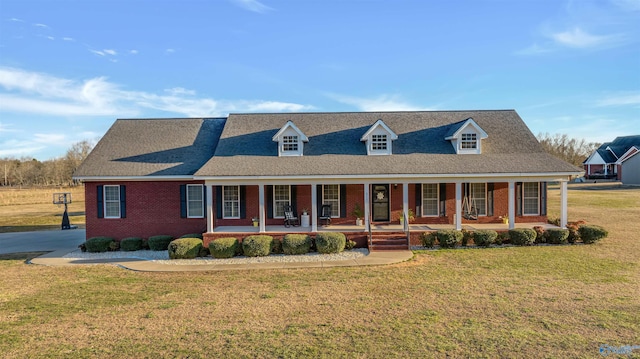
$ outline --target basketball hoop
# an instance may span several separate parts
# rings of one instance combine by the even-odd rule
[[[58,193],[53,193],[53,204],[57,205],[59,209],[64,204],[64,212],[61,226],[62,230],[69,229],[73,229],[78,227],[76,226],[71,226],[69,222],[68,211],[68,204],[72,202],[71,193],[67,192],[62,192]]]

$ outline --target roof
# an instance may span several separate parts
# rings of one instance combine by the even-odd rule
[[[624,155],[630,148],[634,146],[640,149],[640,135],[634,135],[630,136],[624,136],[616,137],[612,142],[608,142],[604,143],[596,150],[603,160],[607,163],[615,163],[617,159]]]
[[[225,118],[215,118],[213,119],[120,119],[115,122],[76,171],[73,177],[107,177],[130,176],[191,176],[205,164],[212,156],[223,128]]]
[[[524,173],[580,173],[580,169],[547,154],[523,121],[513,109],[493,111],[452,111],[317,113],[243,114],[229,115],[214,155],[195,175],[204,177],[273,176],[384,175],[418,174],[433,175]],[[482,155],[457,155],[450,141],[445,140],[446,135],[456,131],[460,123],[471,117],[489,135],[482,143]],[[360,141],[361,136],[378,120],[382,120],[398,137],[393,146],[393,156],[366,156],[366,145]],[[310,139],[304,148],[304,155],[297,157],[278,157],[277,145],[271,139],[288,121],[292,121]]]

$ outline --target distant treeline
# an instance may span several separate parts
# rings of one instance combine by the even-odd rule
[[[594,142],[588,142],[583,139],[570,138],[565,134],[559,134],[551,135],[548,133],[542,134],[541,132],[537,137],[539,141],[545,150],[547,152],[569,163],[581,168],[583,163],[601,144]]]
[[[93,147],[93,144],[86,140],[73,144],[67,151],[64,157],[44,161],[40,161],[30,157],[23,157],[19,159],[13,158],[0,158],[0,185],[5,186],[69,186],[75,184],[72,178],[73,173],[87,156]]]

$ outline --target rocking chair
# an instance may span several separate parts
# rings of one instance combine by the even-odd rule
[[[323,204],[321,208],[321,212],[319,217],[317,218],[321,221],[325,221],[325,225],[330,225],[331,223],[331,205],[329,204]]]
[[[291,226],[299,226],[300,224],[299,218],[295,215],[290,205],[285,205],[284,208],[284,225],[287,229]]]

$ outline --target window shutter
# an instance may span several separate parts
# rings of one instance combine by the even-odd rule
[[[446,216],[446,183],[440,183],[439,185],[439,189],[440,209],[440,216]]]
[[[268,185],[267,184],[265,193],[266,191],[267,203],[267,218],[272,220],[273,216],[273,187],[272,185]]]
[[[102,185],[98,185],[97,188],[97,217],[100,218],[104,218],[104,202],[103,198],[104,194],[104,186]]]
[[[517,182],[516,185],[516,215],[518,216],[522,216],[522,182]]]
[[[187,207],[186,190],[186,186],[187,185],[184,184],[180,185],[180,213],[181,218],[187,218]]]
[[[207,204],[206,206],[207,200],[207,188],[204,184],[202,187],[203,191],[202,202],[202,213],[203,213],[205,218],[207,218]]]
[[[246,186],[240,186],[239,190],[240,200],[240,218],[245,220],[246,216]]]
[[[547,215],[547,182],[541,182],[540,185],[540,213],[543,217]]]
[[[222,219],[223,215],[223,205],[222,200],[223,202],[222,190],[222,186],[216,186],[215,193],[216,199],[215,197],[216,205],[216,218],[218,219]]]
[[[487,183],[487,216],[494,216],[494,183]]]
[[[120,218],[126,218],[126,186],[124,185],[120,185]]]
[[[291,185],[290,188],[291,197],[290,200],[290,204],[292,208],[293,213],[296,214],[297,214],[297,186],[295,185]]]
[[[415,209],[416,207],[415,216],[417,217],[421,217],[422,215],[421,209],[422,199],[422,184],[416,182],[415,187]]]
[[[316,189],[317,199],[317,212],[320,216],[322,212],[323,196],[322,198],[323,189],[323,185],[317,185]]]
[[[346,211],[347,203],[346,188],[346,184],[342,184],[339,186],[340,206],[340,218],[346,218],[347,216],[347,209]]]

